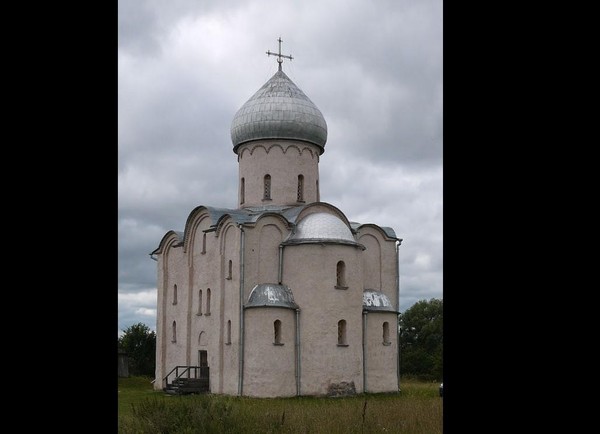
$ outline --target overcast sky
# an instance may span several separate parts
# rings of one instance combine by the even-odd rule
[[[266,50],[278,51],[277,37],[283,38],[282,54],[293,55],[293,61],[284,60],[283,70],[322,112],[328,125],[328,139],[319,165],[321,200],[339,208],[352,221],[392,227],[403,241],[399,251],[401,313],[418,301],[443,297],[442,166],[443,99],[442,0],[305,0],[301,1],[233,0],[118,0],[118,332],[140,321],[156,331],[157,264],[149,256],[168,230],[183,231],[188,214],[198,205],[237,208],[238,164],[229,133],[235,112],[277,71],[276,57],[266,55]]]

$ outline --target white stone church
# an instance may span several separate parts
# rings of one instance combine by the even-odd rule
[[[398,342],[399,284],[398,251],[401,241],[392,228],[353,222],[337,207],[320,199],[319,161],[327,140],[327,125],[322,113],[282,70],[282,59],[281,42],[278,57],[278,71],[236,112],[231,125],[231,137],[239,168],[237,209],[227,209],[201,205],[192,210],[186,219],[184,231],[168,231],[150,256],[157,261],[157,341],[155,390],[175,388],[181,379],[190,378],[210,393],[258,397],[285,397],[305,395],[343,395],[356,393],[397,392],[399,388],[399,357]]]

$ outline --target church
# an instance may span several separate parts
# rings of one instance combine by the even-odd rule
[[[200,205],[190,211],[182,231],[168,230],[151,255],[157,265],[156,390],[164,390],[195,381],[205,392],[250,397],[337,396],[365,393],[395,392],[399,391],[399,347],[398,343],[399,279],[398,255],[401,242],[392,228],[350,221],[343,211],[320,198],[319,161],[325,150],[327,126],[323,113],[282,70],[283,58],[293,59],[281,53],[281,41],[279,37],[279,53],[266,52],[277,57],[278,70],[234,115],[230,128],[233,150],[239,164],[237,208],[229,209]]]

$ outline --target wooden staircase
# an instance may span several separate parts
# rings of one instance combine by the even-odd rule
[[[210,393],[209,374],[209,366],[175,366],[163,380],[163,391],[169,394],[176,395],[198,393]]]

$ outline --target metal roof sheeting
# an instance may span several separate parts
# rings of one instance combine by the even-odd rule
[[[327,124],[321,112],[316,106],[289,78],[283,71],[279,71],[264,84],[236,113],[231,124],[231,139],[236,153],[240,144],[253,140],[266,139],[289,139],[305,141],[318,145],[322,154],[327,138]]]
[[[255,286],[252,290],[249,296],[248,302],[245,306],[245,308],[258,307],[280,307],[292,309],[297,309],[298,305],[295,303],[291,289],[287,285],[270,283],[263,283]]]
[[[298,222],[294,232],[289,237],[287,241],[301,241],[305,240],[318,241],[341,241],[356,244],[356,242],[349,227],[341,220],[332,214],[321,212],[309,214]]]
[[[363,293],[363,309],[367,311],[378,311],[391,312],[398,313],[393,307],[388,297],[383,293],[379,291],[371,289],[366,289]]]

